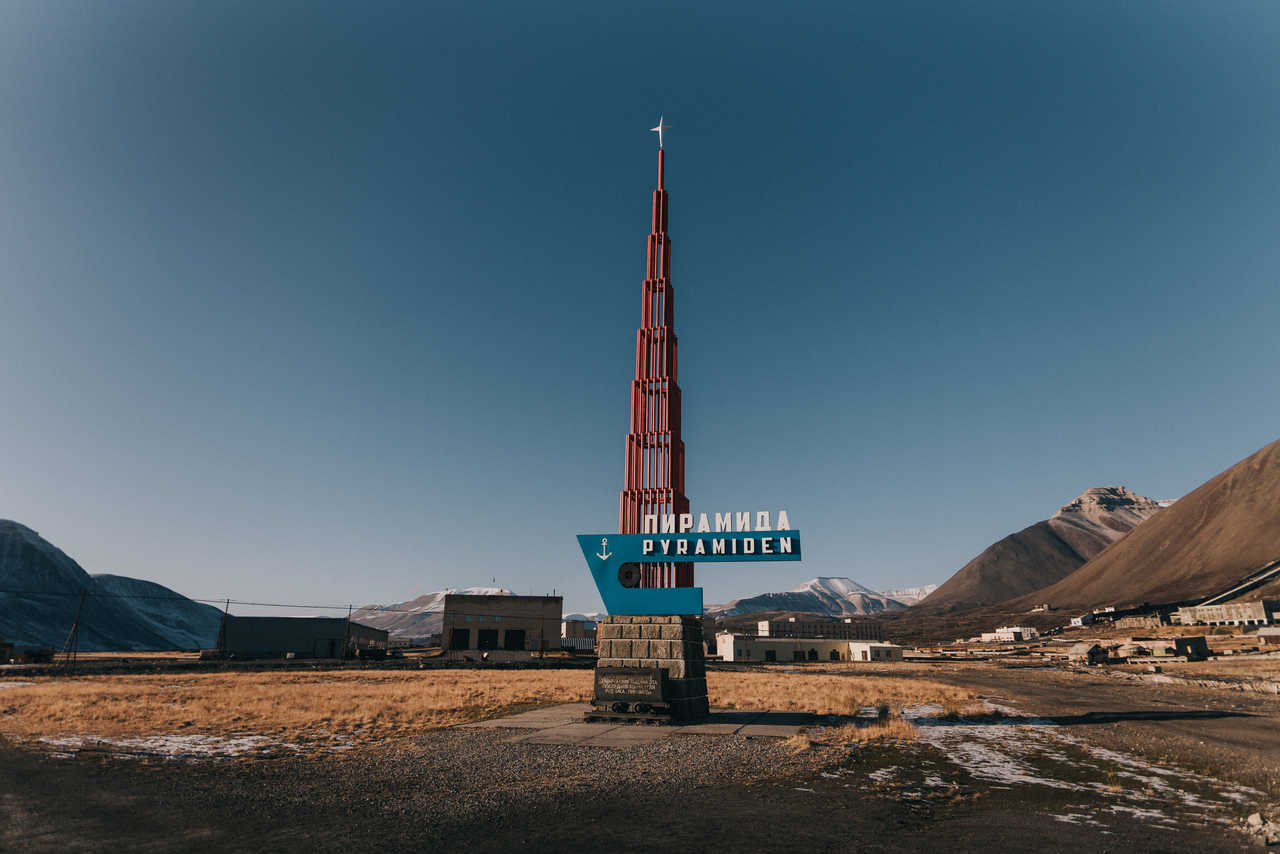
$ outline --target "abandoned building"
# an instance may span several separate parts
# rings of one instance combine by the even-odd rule
[[[1258,639],[1260,644],[1265,646],[1274,645],[1280,645],[1280,627],[1265,627],[1258,630]]]
[[[447,594],[444,601],[442,640],[445,654],[457,659],[516,659],[529,658],[532,652],[560,648],[562,639],[562,596],[475,595]]]
[[[870,620],[855,620],[851,618],[825,618],[812,615],[806,615],[802,617],[788,616],[759,621],[756,625],[756,634],[760,637],[783,638],[814,638],[850,640],[883,641],[883,627],[879,622]]]
[[[224,655],[237,658],[337,658],[375,653],[385,654],[388,644],[388,632],[338,617],[264,617],[224,616],[219,639],[219,651]]]
[[[985,632],[980,635],[981,642],[1020,642],[1033,640],[1039,637],[1039,633],[1034,627],[1018,626],[997,627],[993,632]]]
[[[1173,614],[1175,622],[1185,625],[1205,624],[1210,625],[1271,625],[1280,615],[1280,602],[1265,599],[1257,601],[1183,607]]]
[[[724,661],[794,662],[799,661],[902,661],[902,648],[894,645],[875,641],[854,641],[834,638],[772,637],[719,631],[716,635],[716,653]]]
[[[1135,614],[1119,618],[1115,622],[1115,628],[1139,629],[1158,628],[1163,625],[1167,625],[1169,621],[1166,611],[1146,614]]]
[[[1072,646],[1068,652],[1069,663],[1090,665],[1107,663],[1108,658],[1108,651],[1100,645],[1095,643],[1082,642]]]
[[[597,646],[598,623],[581,615],[572,615],[561,621],[561,648],[588,652],[595,650]]]

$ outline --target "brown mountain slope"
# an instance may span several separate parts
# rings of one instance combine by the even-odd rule
[[[951,611],[1003,602],[1049,586],[1066,577],[1160,509],[1155,501],[1135,494],[1122,486],[1092,488],[1058,510],[1049,520],[1039,522],[1006,537],[984,550],[923,601],[920,606],[939,611]]]
[[[1084,559],[1057,535],[1047,521],[1041,521],[1006,537],[989,547],[967,564],[923,601],[919,607],[960,608],[997,603],[1026,594],[1050,585],[1072,573],[1084,563]]]
[[[1280,441],[1274,442],[1222,473],[1156,515],[1061,581],[1009,605],[1029,607],[1035,601],[1048,601],[1056,607],[1081,608],[1113,604],[1164,603],[1204,597],[1223,590],[1265,564],[1280,557]]]

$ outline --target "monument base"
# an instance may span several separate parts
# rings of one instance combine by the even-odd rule
[[[585,720],[637,723],[666,723],[704,720],[709,714],[701,618],[692,616],[647,616],[609,615],[601,625],[598,660],[592,706]]]

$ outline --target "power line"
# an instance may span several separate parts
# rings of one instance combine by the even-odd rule
[[[156,600],[182,602],[194,602],[227,606],[231,604],[254,607],[268,607],[310,610],[332,610],[339,611],[348,610],[353,606],[347,605],[337,605],[333,606],[309,604],[287,603],[275,603],[230,599],[225,597],[216,599],[188,597],[177,595],[135,594],[100,592],[32,591],[0,588],[0,594],[9,594],[24,596],[79,597],[83,595],[90,597],[103,598]],[[372,605],[356,609],[356,613],[365,612],[398,613],[411,614],[434,613],[419,608],[407,609]],[[499,614],[493,616],[525,616],[516,614]]]

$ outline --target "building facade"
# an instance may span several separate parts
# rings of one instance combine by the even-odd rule
[[[1176,621],[1183,625],[1271,625],[1280,611],[1280,602],[1273,600],[1260,600],[1251,602],[1228,603],[1203,606],[1189,606],[1181,608],[1174,615]]]
[[[716,652],[723,661],[779,662],[866,661],[902,661],[902,649],[891,644],[869,641],[851,641],[847,639],[829,638],[776,637],[727,632],[721,632],[716,635]]]
[[[561,645],[562,596],[473,595],[447,594],[445,598],[441,638],[444,653],[461,658],[528,658],[531,652],[559,649]]]
[[[339,658],[386,651],[388,644],[388,632],[339,617],[263,617],[226,615],[223,620],[218,649],[225,655],[238,658]]]
[[[851,618],[824,618],[810,616],[808,617],[781,617],[757,622],[756,633],[758,637],[785,638],[814,638],[848,640],[861,640],[880,641],[884,640],[883,627],[878,621],[866,620],[856,621]]]

